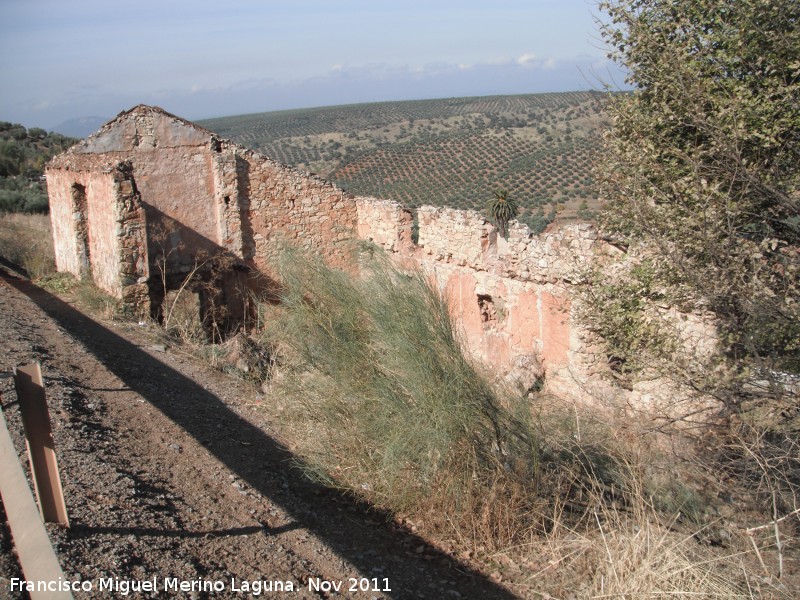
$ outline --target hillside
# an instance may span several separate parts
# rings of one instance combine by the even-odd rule
[[[605,122],[602,112],[603,95],[593,92],[558,93],[373,103],[243,115],[200,121],[201,125],[284,163],[325,176],[352,193],[394,199],[412,207],[427,204],[481,209],[494,190],[504,187],[521,207],[520,219],[540,229],[556,210],[563,219],[589,216],[597,204],[591,188],[590,164]]]
[[[45,165],[49,159],[72,146],[78,140],[55,133],[49,133],[40,128],[26,129],[23,125],[0,121],[0,212],[47,212],[48,201],[42,180]]]

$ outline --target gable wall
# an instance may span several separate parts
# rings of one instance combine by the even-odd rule
[[[155,226],[167,217],[179,226],[178,236],[172,238],[172,249],[181,244],[180,254],[188,258],[201,249],[210,250],[218,244],[217,217],[214,197],[215,189],[212,167],[212,155],[209,148],[201,147],[158,148],[131,152],[127,157],[133,162],[137,187],[147,207],[149,221]]]

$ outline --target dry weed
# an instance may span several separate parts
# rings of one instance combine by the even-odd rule
[[[55,273],[55,260],[49,215],[10,213],[0,215],[0,256],[13,263],[23,268],[31,279],[38,280],[48,275]]]

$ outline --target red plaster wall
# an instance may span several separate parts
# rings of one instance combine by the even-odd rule
[[[207,147],[169,147],[138,151],[131,155],[134,167],[136,183],[143,202],[148,208],[148,220],[155,224],[160,213],[174,220],[187,230],[179,238],[183,246],[182,255],[192,256],[200,249],[208,250],[217,246],[217,219],[214,195],[214,185],[211,150]]]
[[[71,188],[79,174],[58,170],[48,170],[47,175],[47,184],[50,207],[50,216],[54,241],[54,248],[57,271],[70,273],[77,277],[80,277],[80,265],[77,252],[76,227],[76,216],[72,207]]]
[[[88,214],[87,218],[92,278],[98,286],[116,296],[121,296],[121,287],[119,279],[119,264],[120,260],[117,233],[116,204],[116,193],[113,177],[109,174],[99,174],[95,173],[86,177],[86,190]]]
[[[569,318],[570,302],[568,298],[556,296],[544,290],[540,293],[541,307],[542,331],[541,335],[542,345],[541,357],[546,368],[550,368],[567,365],[570,339],[570,329]]]
[[[472,274],[467,271],[456,271],[450,275],[445,284],[445,294],[448,300],[452,315],[461,328],[468,347],[477,352],[482,352],[484,348],[484,329],[477,300],[476,287],[476,281]]]
[[[518,294],[516,302],[508,307],[508,328],[511,344],[518,353],[525,354],[538,353],[539,349],[537,341],[541,339],[541,321],[538,309],[538,296],[535,290],[527,290]]]

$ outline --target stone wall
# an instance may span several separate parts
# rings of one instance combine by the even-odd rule
[[[397,202],[364,197],[360,197],[356,199],[357,213],[357,235],[360,239],[372,242],[389,252],[409,252],[413,246],[412,238],[413,216],[411,211],[400,206]]]
[[[115,230],[117,241],[118,271],[120,291],[119,295],[125,303],[136,308],[143,317],[150,313],[150,301],[148,283],[150,276],[150,268],[148,252],[146,214],[133,176],[131,163],[121,163],[114,171],[114,212]]]
[[[248,233],[247,252],[258,270],[272,274],[277,251],[282,244],[288,244],[321,254],[331,265],[342,266],[348,263],[349,253],[348,241],[354,238],[357,224],[356,203],[354,198],[327,181],[284,166],[256,153],[245,150],[241,152],[242,184]]]
[[[591,259],[597,244],[596,233],[590,225],[572,225],[533,237],[525,225],[512,223],[507,241],[478,212],[445,208],[421,207],[418,212],[419,237],[416,245],[406,242],[404,233],[409,227],[409,216],[395,202],[359,199],[358,236],[374,241],[406,263],[410,261],[434,276],[437,283],[448,296],[463,338],[472,354],[510,380],[517,380],[525,387],[537,386],[545,376],[550,388],[561,391],[574,388],[575,380],[585,381],[588,376],[586,349],[574,314],[572,285],[579,268]]]

